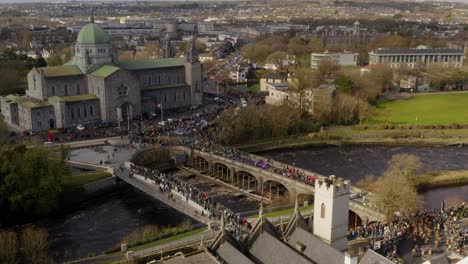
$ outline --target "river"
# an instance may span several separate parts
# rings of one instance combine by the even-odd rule
[[[58,262],[86,257],[92,253],[99,254],[119,244],[125,236],[147,225],[155,225],[160,227],[171,226],[175,226],[185,221],[189,221],[195,223],[191,218],[175,210],[137,190],[129,186],[108,193],[98,198],[92,199],[83,204],[80,209],[60,217],[40,221],[37,225],[43,226],[47,228],[49,232],[50,252],[51,256]]]
[[[341,147],[316,147],[300,149],[281,150],[261,153],[259,155],[274,159],[289,164],[294,164],[299,167],[325,175],[334,175],[344,178],[349,179],[354,183],[364,178],[368,175],[374,175],[379,176],[386,170],[387,164],[393,155],[406,153],[416,155],[420,158],[423,167],[419,173],[438,170],[468,170],[468,147],[431,147],[409,146],[343,146]],[[468,196],[468,186],[461,186],[432,190],[420,194],[426,209],[439,208],[441,202],[445,199],[456,196],[466,201]]]

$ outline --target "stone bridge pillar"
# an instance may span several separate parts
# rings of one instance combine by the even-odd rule
[[[257,193],[259,193],[262,197],[263,195],[263,181],[264,183],[263,177],[259,176],[257,178],[256,176],[257,182],[257,191],[256,189]]]
[[[211,176],[214,176],[214,165],[213,161],[209,160],[208,161],[208,169],[207,174]]]
[[[234,185],[234,180],[235,174],[236,172],[235,167],[229,167],[230,172],[229,179],[229,183],[232,185]]]
[[[290,188],[288,185],[287,189],[289,194],[289,204],[294,204],[296,199],[297,193],[297,191],[295,187],[294,186],[290,186]]]

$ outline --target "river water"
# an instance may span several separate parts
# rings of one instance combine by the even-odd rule
[[[299,167],[325,175],[334,175],[350,180],[355,183],[369,175],[379,176],[386,170],[387,164],[393,155],[406,153],[416,155],[420,158],[422,165],[420,173],[429,171],[442,170],[468,170],[468,147],[430,147],[408,146],[394,147],[396,146],[344,146],[340,147],[316,147],[301,149],[282,150],[262,153],[258,155],[274,159],[289,164],[294,164]],[[426,208],[439,208],[441,202],[449,197],[457,197],[467,201],[468,199],[468,186],[462,186],[431,190],[421,194],[422,199]]]
[[[86,257],[93,252],[97,255],[115,246],[119,245],[123,238],[134,231],[147,225],[156,225],[160,227],[171,226],[177,226],[185,221],[189,221],[194,224],[195,222],[187,216],[173,209],[145,194],[129,186],[127,186],[108,193],[98,198],[90,200],[84,204],[78,210],[60,217],[41,221],[36,224],[47,228],[49,232],[50,252],[51,256],[58,262]]]

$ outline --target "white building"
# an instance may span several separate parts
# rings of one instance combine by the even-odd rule
[[[297,93],[289,88],[290,85],[292,85],[290,80],[287,82],[270,82],[265,84],[268,94],[265,98],[265,103],[267,104],[279,106],[285,104],[289,104],[295,107],[300,107],[306,111],[310,114],[316,113],[320,106],[329,104],[335,94],[336,88],[334,85],[325,84],[320,86],[316,88],[310,88],[305,90],[303,95],[301,96]]]
[[[214,32],[214,23],[210,22],[199,22],[198,25],[198,33],[202,33],[201,34],[205,33],[205,34]]]
[[[334,61],[337,65],[344,67],[357,67],[358,63],[359,55],[358,53],[347,52],[347,51],[341,53],[333,52],[329,52],[327,51],[323,53],[311,53],[311,68],[317,68],[322,60],[330,60]]]
[[[386,64],[393,68],[399,67],[403,65],[413,68],[418,64],[439,64],[445,66],[458,67],[458,68],[463,66],[464,54],[462,50],[444,48],[430,49],[421,45],[420,47],[411,49],[382,49],[380,48],[369,53],[369,65],[378,64]]]

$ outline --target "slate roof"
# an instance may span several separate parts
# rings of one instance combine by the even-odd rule
[[[60,77],[65,76],[82,75],[83,73],[79,68],[79,67],[73,64],[69,64],[71,65],[64,65],[58,66],[46,67],[36,68],[46,77]]]
[[[248,258],[234,246],[226,240],[227,241],[223,241],[216,251],[216,252],[219,256],[221,258],[227,263],[244,264],[251,264],[255,263],[253,262]]]
[[[322,241],[322,240],[306,230],[302,226],[298,226],[292,233],[286,242],[292,247],[295,248],[298,242],[306,247],[302,253],[313,261],[318,263],[337,264],[344,264],[344,254]]]
[[[262,232],[253,244],[250,250],[251,255],[257,259],[262,263],[275,264],[283,264],[287,263],[302,264],[307,264],[314,263],[291,248],[272,235],[268,232]]]
[[[453,49],[440,48],[434,49],[418,49],[412,48],[414,49],[379,49],[372,51],[372,53],[380,55],[396,55],[403,54],[401,55],[408,54],[458,54],[463,55],[463,50]]]
[[[371,249],[368,249],[364,255],[359,263],[362,264],[395,264],[395,263],[384,257]]]
[[[214,260],[212,256],[208,253],[204,251],[191,255],[179,256],[165,260],[164,261],[165,264],[218,264],[218,262]]]
[[[111,65],[105,65],[103,66],[102,66],[93,72],[92,71],[91,75],[99,77],[105,78],[111,75],[120,69],[119,67]]]
[[[178,58],[168,58],[158,59],[142,60],[128,61],[124,61],[119,63],[121,67],[127,70],[141,70],[159,68],[174,67],[178,67],[183,66],[186,61],[186,57],[182,57]]]
[[[447,258],[445,254],[442,254],[435,256],[431,258],[427,261],[424,263],[433,264],[450,264],[450,263]]]

